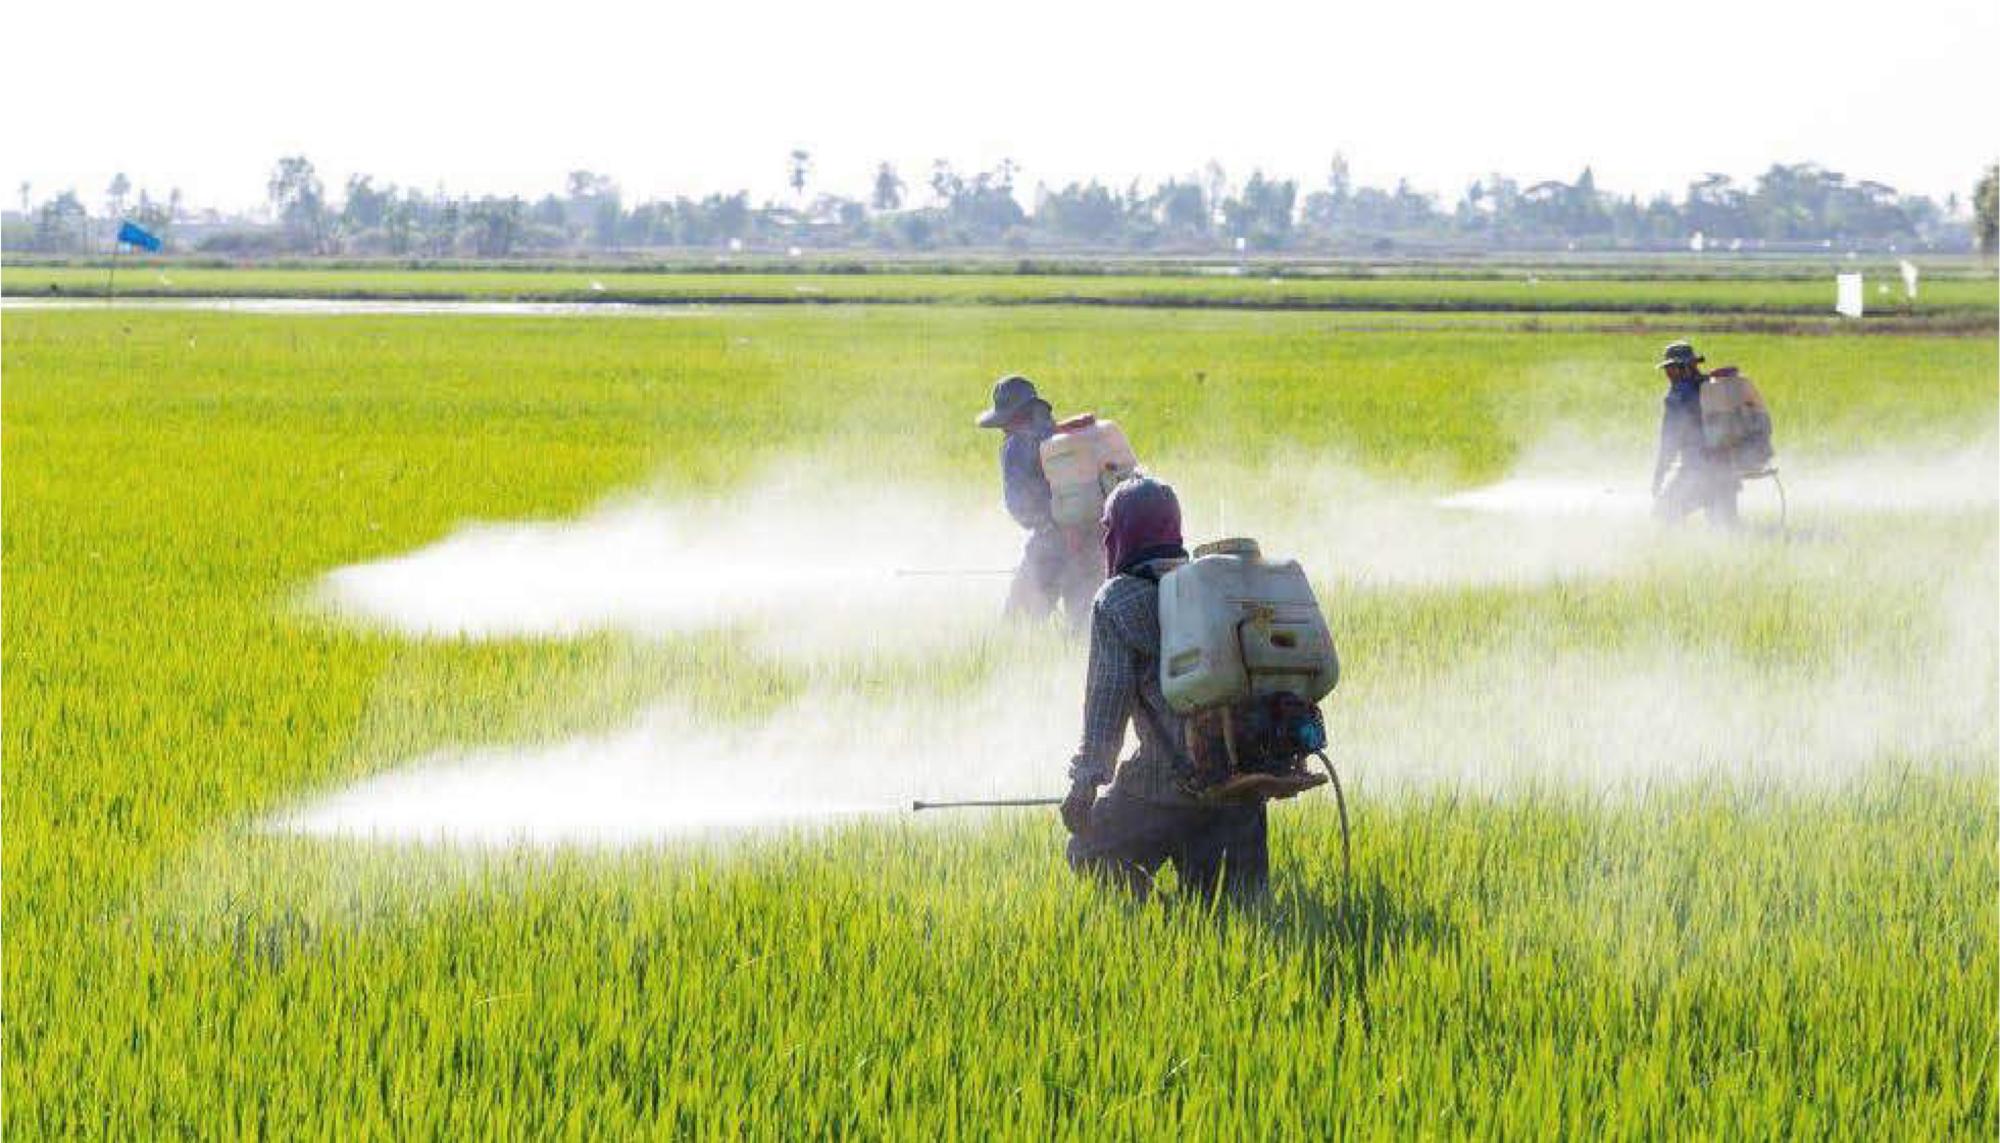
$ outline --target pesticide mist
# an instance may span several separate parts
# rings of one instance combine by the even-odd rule
[[[1789,469],[1793,534],[1775,536],[1776,508],[1745,494],[1746,534],[1659,529],[1630,478],[1539,452],[1499,484],[1438,496],[1325,465],[1272,474],[1188,466],[1180,474],[1191,542],[1229,532],[1260,536],[1270,555],[1298,555],[1313,574],[1346,662],[1346,680],[1327,706],[1337,760],[1362,796],[1442,786],[1496,793],[1554,787],[1613,792],[1710,777],[1756,782],[1836,782],[1895,758],[1984,758],[1994,748],[1996,667],[1992,448]],[[805,695],[754,718],[730,720],[665,697],[619,728],[542,746],[473,745],[420,757],[273,819],[278,831],[405,841],[617,845],[668,837],[717,836],[905,811],[911,799],[1059,794],[1080,719],[1083,646],[1049,631],[1022,636],[997,619],[1020,538],[984,500],[778,477],[723,504],[622,500],[573,521],[475,525],[408,555],[332,571],[317,592],[338,613],[420,639],[569,638],[607,630],[649,643],[716,631],[809,674]],[[1495,632],[1488,592],[1617,594],[1582,646],[1548,622]],[[1375,644],[1344,633],[1343,612],[1365,606],[1394,617],[1412,596],[1447,600],[1449,658],[1412,653],[1401,634]],[[885,688],[861,667],[886,660],[961,665],[971,656],[980,668]],[[1828,615],[1855,617],[1824,645],[1804,643]],[[1708,620],[1703,585],[1729,604]]]
[[[726,502],[662,503],[629,500],[607,505],[577,522],[476,525],[406,556],[339,569],[325,578],[319,593],[336,611],[410,636],[458,638],[563,637],[607,630],[649,637],[734,626],[761,649],[778,654],[813,654],[885,648],[914,652],[960,639],[985,625],[1019,555],[1020,539],[988,504],[835,486],[801,477],[773,478]]]

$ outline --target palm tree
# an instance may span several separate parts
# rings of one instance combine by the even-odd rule
[[[793,149],[789,155],[789,166],[788,181],[796,197],[802,198],[810,170],[811,162],[810,153],[803,149]]]

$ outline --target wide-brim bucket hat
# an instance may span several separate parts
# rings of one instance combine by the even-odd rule
[[[1025,410],[1040,399],[1037,389],[1029,379],[1020,375],[1007,375],[994,384],[991,407],[978,416],[977,425],[982,428],[1001,428],[1012,422]]]

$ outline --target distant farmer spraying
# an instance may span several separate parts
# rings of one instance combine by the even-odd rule
[[[1700,509],[1711,524],[1732,529],[1738,522],[1738,497],[1744,479],[1772,475],[1771,419],[1760,393],[1732,366],[1707,374],[1700,369],[1702,358],[1687,341],[1668,344],[1657,367],[1664,371],[1670,387],[1665,397],[1658,452],[1652,483],[1657,518],[1675,522]]]
[[[1045,619],[1060,604],[1071,627],[1081,629],[1087,618],[1091,598],[1104,577],[1099,554],[1098,521],[1105,491],[1136,466],[1116,424],[1086,416],[1057,424],[1050,408],[1027,377],[1009,374],[994,385],[991,407],[978,418],[978,426],[1004,431],[1000,461],[1005,508],[1029,534],[1021,563],[1015,574],[1006,603],[1007,615],[1033,619]]]

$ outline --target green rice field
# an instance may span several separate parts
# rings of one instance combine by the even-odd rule
[[[1995,818],[2000,544],[1993,463],[2000,355],[1992,335],[1739,332],[1699,314],[1671,331],[1753,374],[1774,409],[1789,506],[1781,534],[1771,488],[1746,489],[1744,535],[1544,510],[1549,480],[1644,493],[1658,415],[1661,332],[1379,323],[1377,315],[1062,305],[1061,300],[1287,299],[1326,305],[1785,313],[1831,308],[1831,283],[656,275],[596,273],[611,297],[696,301],[807,290],[908,306],[726,306],[669,315],[254,314],[110,307],[8,310],[4,316],[3,648],[4,1121],[8,1137],[1322,1138],[1339,1136],[1992,1138],[2000,1129],[2000,832]],[[1335,804],[1320,793],[1272,809],[1273,898],[1240,910],[1163,892],[1142,906],[1068,872],[1055,812],[845,813],[795,828],[660,832],[612,844],[386,840],[275,827],[295,808],[466,750],[566,759],[578,775],[666,704],[700,732],[642,735],[664,766],[699,741],[753,743],[700,773],[748,787],[839,761],[867,782],[905,766],[925,795],[1011,781],[1059,795],[1081,696],[959,720],[954,708],[1073,677],[1083,648],[1053,631],[1002,628],[997,577],[948,639],[919,640],[928,610],[810,643],[771,633],[756,582],[714,623],[422,636],[330,611],[313,593],[332,571],[425,550],[474,523],[567,526],[613,505],[699,505],[727,516],[782,472],[807,474],[785,526],[868,514],[880,488],[963,512],[965,534],[1014,542],[998,509],[993,437],[971,427],[995,376],[1014,370],[1119,421],[1209,539],[1227,520],[1306,560],[1344,660],[1328,716],[1354,819],[1352,878],[1343,878]],[[167,270],[156,293],[581,298],[592,273]],[[1926,286],[1915,309],[1992,317],[1994,283],[1982,276]],[[99,271],[9,266],[6,293],[75,292]],[[1438,500],[1494,486],[1519,491],[1520,515],[1443,510]],[[808,570],[826,554],[783,531],[752,536]],[[466,594],[506,568],[488,561],[467,572]]]

